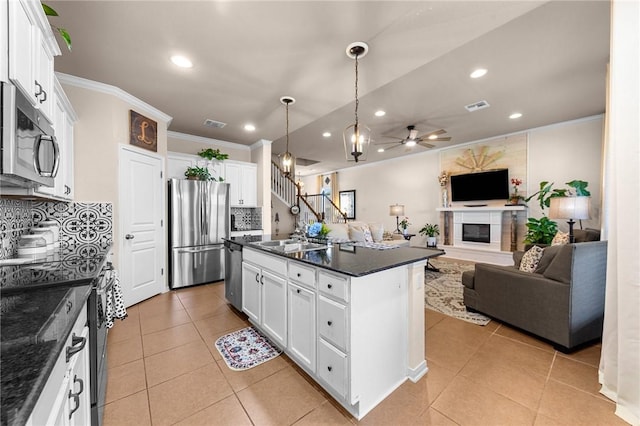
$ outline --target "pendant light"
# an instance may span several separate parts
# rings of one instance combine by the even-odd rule
[[[358,117],[358,109],[359,105],[358,94],[358,60],[366,55],[368,51],[368,45],[363,42],[354,42],[347,47],[346,52],[348,57],[355,60],[355,123],[350,125],[344,130],[343,137],[346,157],[348,161],[353,161],[357,162],[366,160],[366,156],[370,142],[370,129],[365,125],[359,122]]]
[[[287,96],[280,97],[280,102],[285,105],[286,111],[286,151],[282,154],[280,156],[281,167],[285,175],[289,176],[291,173],[294,161],[293,155],[289,151],[289,105],[295,103],[295,99],[291,97]]]

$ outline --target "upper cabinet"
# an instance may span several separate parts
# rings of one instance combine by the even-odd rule
[[[73,162],[74,142],[74,124],[76,120],[76,115],[69,101],[57,79],[55,78],[53,96],[54,108],[53,115],[55,136],[60,148],[60,161],[54,187],[38,187],[35,192],[50,196],[50,198],[61,200],[72,200],[74,195],[74,166]]]
[[[25,94],[33,105],[40,109],[49,121],[53,123],[54,99],[53,91],[54,65],[54,57],[60,54],[60,51],[39,1],[29,0],[10,0],[8,4],[8,42],[9,46],[8,69],[8,78],[14,84]]]
[[[230,206],[257,207],[257,165],[253,163],[238,162],[232,161],[225,161],[225,181],[230,184]]]

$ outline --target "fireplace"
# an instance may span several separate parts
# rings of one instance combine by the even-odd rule
[[[489,244],[491,242],[490,233],[490,224],[462,223],[462,241],[472,242],[485,243]]]

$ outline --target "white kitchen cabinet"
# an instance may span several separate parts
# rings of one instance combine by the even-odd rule
[[[90,378],[89,355],[89,330],[87,324],[87,306],[85,302],[60,354],[32,412],[26,423],[27,426],[50,425],[63,426],[86,425],[91,424],[90,413]]]
[[[54,57],[61,54],[39,0],[12,0],[8,2],[9,17],[8,24],[9,58],[8,63],[9,67],[8,74],[9,79],[25,94],[33,105],[40,108],[49,121],[53,121],[54,98],[53,93],[53,83]]]
[[[209,171],[212,177],[219,181],[221,177],[225,182],[224,175],[225,175],[224,162],[216,160],[209,161],[197,155],[174,152],[167,152],[167,179],[175,178],[180,179],[185,179],[185,171],[190,167],[206,167]]]
[[[67,97],[57,79],[54,80],[54,104],[53,121],[55,136],[60,148],[60,161],[57,174],[55,180],[54,187],[45,187],[41,186],[34,190],[34,195],[41,194],[47,198],[65,201],[73,200],[74,192],[74,124],[76,120],[76,115]]]
[[[288,354],[293,358],[310,373],[315,373],[316,363],[316,292],[290,281],[288,285],[288,306],[287,310],[288,316],[288,342],[287,346]]]
[[[242,308],[256,326],[266,333],[273,342],[284,348],[287,344],[287,300],[286,259],[245,248],[243,251]]]
[[[253,207],[257,206],[257,165],[253,163],[238,162],[232,161],[225,161],[225,181],[230,184],[230,205],[234,206]]]

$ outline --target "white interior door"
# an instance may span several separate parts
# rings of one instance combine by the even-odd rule
[[[120,169],[119,197],[120,201],[120,234],[118,238],[120,242],[120,273],[125,305],[130,306],[162,292],[166,289],[164,270],[165,256],[164,229],[163,225],[165,192],[164,178],[162,177],[163,159],[159,155],[122,145],[120,149],[119,159]]]

